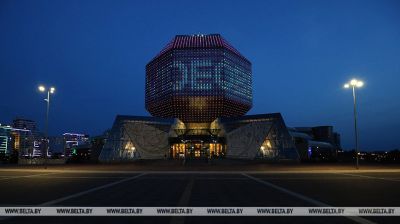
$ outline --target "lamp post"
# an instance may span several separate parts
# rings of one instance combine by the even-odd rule
[[[40,92],[46,92],[47,90],[47,97],[45,100],[47,103],[46,117],[45,126],[45,136],[46,142],[44,160],[44,164],[46,170],[47,168],[47,158],[49,146],[48,131],[48,120],[49,116],[50,98],[50,94],[52,94],[55,92],[55,88],[54,87],[46,88],[45,86],[41,85],[38,88]]]
[[[353,97],[354,113],[354,119],[355,137],[355,143],[356,161],[356,169],[359,169],[359,153],[358,134],[357,121],[356,98],[356,94],[355,89],[358,88],[362,87],[364,84],[362,81],[354,79],[353,79],[348,83],[344,84],[344,88],[352,88]]]

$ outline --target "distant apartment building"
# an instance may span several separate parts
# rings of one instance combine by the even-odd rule
[[[0,154],[8,154],[11,148],[10,143],[10,131],[11,127],[9,126],[1,125],[0,123]]]
[[[15,128],[8,125],[0,125],[0,157],[2,160],[13,157],[14,158],[28,154],[33,151],[34,144],[33,143],[33,136],[31,130]]]
[[[31,130],[32,133],[36,134],[37,132],[37,126],[35,121],[28,119],[21,118],[17,118],[13,120],[13,127],[19,129],[24,129]]]
[[[27,136],[27,138],[23,139],[23,143],[27,146],[29,150],[23,150],[23,151],[20,155],[20,156],[25,157],[41,157],[42,153],[41,147],[43,141],[42,137],[38,131],[36,121],[29,119],[17,117],[17,118],[13,120],[13,128],[24,130],[30,130],[31,134],[30,136]]]

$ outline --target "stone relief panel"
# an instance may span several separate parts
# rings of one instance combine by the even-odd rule
[[[152,159],[163,158],[165,154],[169,149],[168,136],[168,132],[163,131],[151,125],[145,123],[137,122],[130,122],[123,125],[125,130],[124,135],[134,144],[135,148],[138,153],[139,158],[144,159]]]
[[[260,147],[264,140],[268,134],[272,124],[271,122],[253,122],[246,125],[236,129],[226,134],[227,140],[227,157],[235,158],[252,159],[256,157],[259,152]]]

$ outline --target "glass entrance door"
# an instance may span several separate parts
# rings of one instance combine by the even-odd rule
[[[184,158],[189,159],[209,158],[224,157],[225,153],[225,145],[218,143],[212,142],[212,143],[197,141],[188,141],[185,143],[181,143],[173,144],[171,147],[171,158],[176,159],[182,159]]]
[[[203,157],[204,157],[205,154],[203,148],[203,144],[200,142],[190,141],[192,142],[187,143],[189,158],[193,159],[197,159]]]

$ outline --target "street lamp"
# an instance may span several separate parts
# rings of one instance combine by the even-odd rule
[[[47,90],[47,97],[45,100],[47,103],[46,118],[45,129],[45,133],[46,143],[44,161],[45,169],[47,169],[47,158],[49,146],[48,137],[48,122],[49,114],[50,98],[50,94],[52,94],[55,92],[55,88],[53,87],[51,87],[47,89],[45,86],[41,85],[38,88],[40,92],[46,92]]]
[[[365,84],[361,81],[356,79],[352,79],[349,83],[344,84],[344,88],[352,88],[353,97],[354,111],[354,119],[355,137],[355,141],[356,149],[355,147],[356,157],[356,169],[359,169],[359,155],[358,136],[357,121],[356,102],[356,96],[355,89],[361,87]]]

